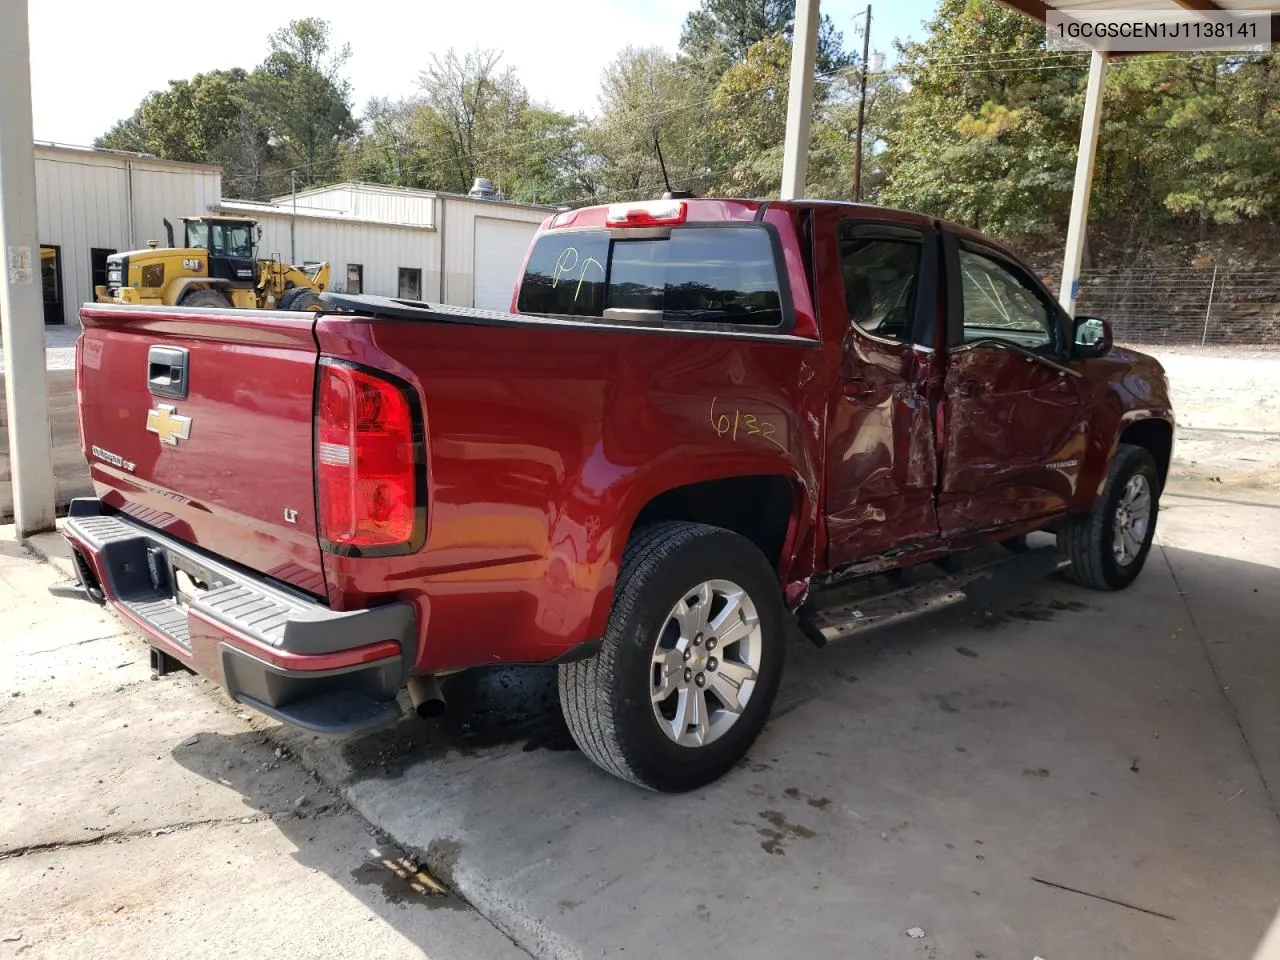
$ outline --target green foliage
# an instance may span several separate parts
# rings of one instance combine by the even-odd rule
[[[669,177],[675,189],[705,190],[715,159],[710,152],[717,146],[708,128],[710,122],[709,91],[702,83],[703,77],[658,48],[627,48],[606,68],[601,82],[599,118],[585,136],[585,146],[592,159],[591,197],[635,199],[650,198],[662,190],[663,181],[655,147],[655,137],[660,140]]]
[[[302,184],[332,181],[342,149],[358,130],[350,108],[349,85],[340,73],[350,53],[346,46],[333,51],[326,22],[309,18],[295,21],[270,36],[271,54],[251,73],[238,69],[200,74],[189,80],[172,81],[167,89],[149,94],[129,118],[119,122],[95,142],[95,146],[155,154],[166,159],[218,163],[224,168],[224,191],[231,196],[266,196],[288,192],[293,170]]]
[[[584,167],[580,136],[585,120],[532,102],[513,70],[502,67],[497,52],[477,50],[462,55],[452,50],[433,58],[420,76],[418,94],[400,101],[374,100],[366,110],[364,133],[357,147],[348,152],[344,168],[347,178],[460,193],[468,192],[477,177],[489,177],[507,198],[550,203],[580,186]]]
[[[302,18],[269,35],[271,53],[251,77],[250,98],[264,128],[287,165],[296,168],[300,184],[332,181],[342,145],[353,138],[358,130],[350,105],[350,85],[340,73],[350,54],[349,44],[333,50],[328,22],[314,18]]]
[[[1065,227],[1073,180],[1086,77],[1086,58],[1044,50],[1042,28],[989,0],[944,0],[926,38],[900,48],[906,82],[894,121],[885,132],[883,201],[965,222],[1008,237],[1059,234]],[[1128,224],[1133,234],[1182,221],[1230,223],[1242,219],[1276,217],[1280,203],[1280,75],[1273,55],[1252,59],[1159,55],[1114,61],[1109,69],[1092,198],[1093,217]]]
[[[476,177],[489,177],[510,199],[576,204],[657,196],[663,185],[654,140],[660,140],[673,187],[702,194],[772,196],[780,184],[795,0],[703,0],[684,22],[677,56],[653,47],[623,49],[601,76],[597,116],[587,119],[533,101],[516,74],[493,50],[430,56],[411,95],[370,100],[357,124],[343,71],[350,53],[321,19],[298,19],[270,36],[271,52],[259,68],[204,73],[152,93],[96,145],[222,165],[228,195],[269,196],[288,193],[292,172],[302,184],[350,179],[465,193]],[[866,78],[863,199],[963,221],[1007,238],[1060,235],[1068,216],[1088,58],[1044,49],[1044,28],[991,0],[943,0],[921,41],[900,46],[898,70]],[[1115,60],[1109,70],[1093,194],[1093,216],[1149,233],[1167,226],[1275,218],[1280,212],[1280,80],[1275,57],[1159,56]],[[807,193],[820,198],[851,198],[861,72],[824,18],[816,72]]]
[[[96,147],[152,154],[169,159],[192,162],[220,163],[231,176],[278,159],[269,141],[269,135],[259,122],[250,99],[250,77],[243,69],[196,74],[191,80],[171,81],[167,89],[149,94],[131,116],[117,123],[94,143]]]
[[[794,27],[796,0],[701,0],[699,7],[688,15],[681,32],[680,49],[690,60],[710,64],[722,72],[733,64],[746,61],[750,48],[771,38],[784,36],[789,44]],[[828,74],[851,63],[843,49],[841,35],[829,18],[823,14],[820,20],[816,65],[819,73]]]
[[[753,44],[747,51],[744,59],[727,70],[711,96],[717,115],[715,129],[722,141],[730,166],[717,181],[718,191],[739,196],[769,196],[777,194],[781,179],[791,52],[791,43],[781,34]],[[813,128],[820,138],[824,128],[822,117],[827,98],[827,84],[814,83],[814,110],[820,121]],[[811,143],[809,182],[821,179],[823,168],[830,165],[829,151],[813,152]]]
[[[915,209],[967,223],[1005,236],[1053,230],[1066,216],[1074,170],[1074,151],[1081,109],[1084,74],[1077,60],[1043,54],[1044,29],[1026,18],[989,0],[944,0],[925,40],[900,47],[902,66],[909,88],[900,98],[894,123],[884,131],[883,184],[881,199],[887,204]]]
[[[1280,75],[1273,55],[1254,61],[1189,61],[1173,81],[1185,88],[1183,96],[1166,108],[1159,137],[1180,145],[1171,152],[1164,143],[1162,153],[1172,153],[1168,179],[1162,178],[1163,204],[1171,213],[1211,222],[1230,223],[1253,218],[1274,218],[1280,210]]]

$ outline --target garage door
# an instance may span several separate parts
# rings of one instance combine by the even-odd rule
[[[537,224],[499,220],[488,218],[477,218],[475,222],[474,247],[474,275],[473,304],[479,308],[508,311],[527,248],[537,228]]]

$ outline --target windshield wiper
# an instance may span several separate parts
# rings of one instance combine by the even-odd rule
[[[1082,378],[1084,374],[1072,368],[1043,356],[1030,349],[1008,341],[996,338],[980,338],[964,342],[966,346],[985,346],[1006,349],[1028,359],[1039,363],[1061,373],[1077,378]]]

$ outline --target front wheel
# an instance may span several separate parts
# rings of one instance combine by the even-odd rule
[[[1117,448],[1102,494],[1089,515],[1070,519],[1058,532],[1059,551],[1072,562],[1063,572],[1068,578],[1081,585],[1100,590],[1122,589],[1134,581],[1143,567],[1153,541],[1158,511],[1159,479],[1157,466],[1150,452],[1142,447],[1121,443]]]
[[[688,791],[717,779],[740,759],[762,729],[778,689],[783,663],[783,612],[777,580],[766,559],[751,542],[727,530],[695,523],[669,522],[642,529],[628,546],[619,575],[612,611],[601,649],[594,657],[559,666],[559,694],[567,725],[578,747],[602,769],[641,786],[668,792]]]

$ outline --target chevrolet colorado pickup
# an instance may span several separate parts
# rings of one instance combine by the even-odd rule
[[[76,358],[80,425],[97,497],[74,501],[66,526],[83,594],[110,604],[145,634],[159,663],[174,659],[222,684],[237,701],[318,734],[352,735],[397,721],[403,688],[423,715],[440,706],[438,677],[470,668],[513,663],[556,665],[564,718],[583,753],[605,770],[645,787],[675,792],[710,782],[740,758],[764,725],[780,681],[788,617],[816,638],[829,635],[816,612],[823,588],[1046,530],[1055,531],[1068,578],[1098,589],[1124,588],[1139,574],[1151,544],[1174,433],[1167,383],[1155,360],[1114,346],[1105,320],[1069,317],[1013,253],[972,230],[911,213],[845,203],[675,199],[558,212],[538,229],[508,313],[328,293],[322,314],[85,304]]]

